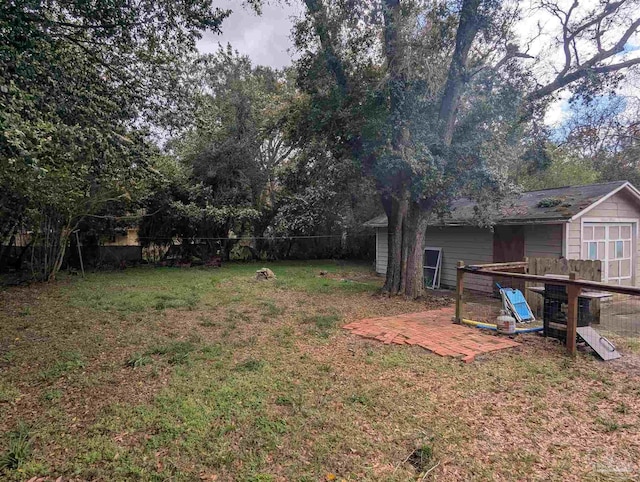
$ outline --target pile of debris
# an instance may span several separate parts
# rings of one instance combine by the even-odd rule
[[[276,279],[276,277],[272,270],[271,270],[267,268],[262,268],[256,271],[256,280],[265,280]]]

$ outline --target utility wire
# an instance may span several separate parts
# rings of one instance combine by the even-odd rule
[[[308,235],[306,236],[302,235],[300,236],[267,236],[245,237],[195,237],[189,239],[198,240],[234,240],[234,241],[262,239],[271,240],[283,239],[287,240],[294,239],[308,239],[331,238],[342,238],[344,235]],[[142,237],[138,236],[138,240],[169,240],[180,239],[184,240],[186,238],[174,237]],[[375,234],[349,234],[344,237],[371,237]]]

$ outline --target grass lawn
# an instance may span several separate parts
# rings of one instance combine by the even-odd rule
[[[351,335],[340,326],[358,318],[416,311],[444,302],[440,299],[412,302],[377,295],[382,280],[372,275],[368,266],[327,261],[269,263],[278,280],[258,282],[252,278],[259,264],[227,265],[220,269],[140,268],[0,291],[0,479],[25,481],[34,476],[82,480],[208,480],[212,481],[425,480],[633,480],[640,471],[640,366],[637,342],[622,346],[623,359],[606,364],[581,353],[575,361],[565,357],[560,344],[531,335],[521,339],[523,347],[480,357],[472,365],[436,356],[418,347],[390,346]]]

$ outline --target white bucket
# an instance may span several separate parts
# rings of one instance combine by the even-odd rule
[[[498,333],[507,334],[516,334],[516,322],[514,318],[509,315],[503,310],[501,310],[500,314],[497,318],[496,323],[496,328]]]

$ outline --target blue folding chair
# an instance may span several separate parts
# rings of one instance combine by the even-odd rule
[[[517,322],[523,323],[524,322],[528,323],[536,320],[524,296],[520,290],[511,288],[504,288],[498,283],[495,284],[499,289],[505,309],[512,313]]]

